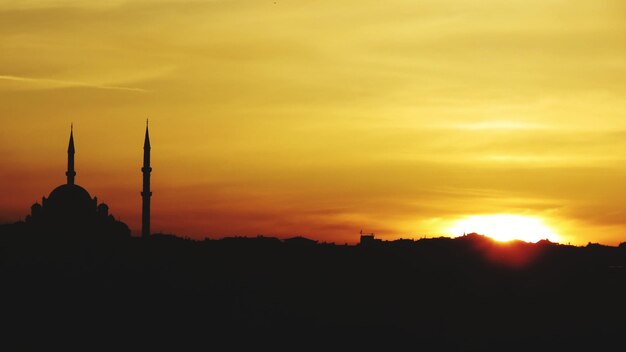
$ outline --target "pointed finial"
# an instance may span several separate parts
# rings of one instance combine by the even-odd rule
[[[68,155],[68,166],[66,174],[67,178],[67,184],[72,185],[74,184],[76,173],[74,169],[74,156],[75,152],[73,136],[73,123],[71,123],[71,131],[69,139],[68,150],[67,149]]]
[[[148,119],[146,119],[146,130],[145,134],[144,149],[149,149],[150,147],[149,132],[148,123]]]
[[[75,152],[73,136],[73,123],[71,123],[71,130],[70,135],[68,148],[68,152],[73,153]]]

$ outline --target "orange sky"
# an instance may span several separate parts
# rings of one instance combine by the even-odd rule
[[[38,0],[0,0],[0,156],[0,221],[15,221],[27,215],[30,205],[63,182],[70,121],[75,125],[77,182],[111,207],[112,213],[139,231],[142,149],[145,118],[150,116],[153,153],[153,230],[201,238],[231,235],[302,235],[324,241],[355,242],[360,228],[386,239],[442,235],[461,218],[495,214],[511,214],[539,218],[559,234],[563,242],[618,244],[626,239],[625,197],[626,159],[626,2],[619,0],[492,0],[480,1],[440,0],[358,0],[236,1],[126,0],[104,1]]]

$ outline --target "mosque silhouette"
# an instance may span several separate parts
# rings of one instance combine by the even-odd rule
[[[42,202],[33,204],[31,208],[31,214],[26,217],[26,225],[31,233],[46,233],[58,235],[103,236],[114,238],[129,238],[131,232],[128,226],[114,217],[109,211],[109,206],[104,203],[98,203],[97,197],[92,197],[86,189],[75,183],[76,172],[74,168],[74,161],[75,149],[72,125],[70,135],[68,149],[68,161],[66,174],[67,182],[57,187],[46,197],[42,197]],[[150,233],[150,198],[152,194],[150,190],[150,146],[148,126],[147,125],[144,146],[144,166],[142,170],[144,177],[142,216],[142,235],[147,237]]]

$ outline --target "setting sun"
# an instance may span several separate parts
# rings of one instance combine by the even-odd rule
[[[547,239],[553,242],[559,242],[560,238],[554,231],[544,224],[542,220],[538,218],[524,216],[504,214],[492,215],[471,216],[457,221],[448,231],[455,236],[460,236],[466,233],[479,233],[490,237],[498,241],[520,240],[533,243],[543,239]]]

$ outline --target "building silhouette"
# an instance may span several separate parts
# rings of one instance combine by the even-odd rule
[[[359,245],[364,246],[372,246],[382,244],[382,240],[380,239],[375,238],[375,237],[374,233],[365,233],[361,230],[360,234],[360,238]]]
[[[109,207],[104,203],[98,204],[97,196],[92,198],[88,191],[75,183],[76,172],[74,168],[74,162],[75,150],[72,125],[68,148],[68,161],[66,174],[67,183],[56,187],[47,197],[43,196],[41,204],[36,203],[31,206],[31,214],[26,217],[26,223],[29,228],[30,232],[75,235],[107,235],[115,237],[130,237],[130,230],[126,224],[115,219],[109,212]]]
[[[148,121],[146,121],[146,128],[144,144],[144,159],[143,166],[141,170],[143,174],[143,191],[141,192],[142,198],[142,237],[148,237],[150,234],[150,202],[152,194],[150,190],[150,176],[152,169],[150,165],[150,153],[151,149],[149,135],[148,125]]]

